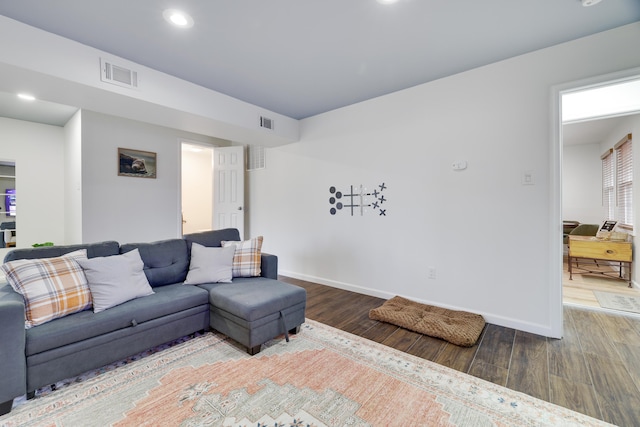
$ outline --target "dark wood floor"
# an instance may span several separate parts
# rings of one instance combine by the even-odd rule
[[[562,341],[487,323],[477,344],[469,348],[459,347],[440,340],[369,319],[368,311],[384,303],[382,299],[287,277],[279,277],[284,281],[304,287],[307,291],[307,318],[311,319],[457,370],[620,426],[640,426],[640,319],[568,307],[564,309],[565,335]]]

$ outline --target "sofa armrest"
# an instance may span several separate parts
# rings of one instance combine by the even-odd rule
[[[0,283],[0,344],[0,358],[3,374],[0,383],[0,409],[7,411],[11,409],[10,403],[14,398],[24,395],[26,391],[25,320],[25,312],[24,301],[21,295],[17,293],[8,285]]]
[[[272,254],[262,253],[261,256],[261,276],[264,277],[273,279],[277,280],[278,276],[278,260],[277,256]]]

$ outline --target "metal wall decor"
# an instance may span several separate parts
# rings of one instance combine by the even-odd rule
[[[378,216],[386,216],[387,209],[382,207],[387,200],[382,192],[388,188],[384,182],[377,186],[374,191],[370,191],[362,185],[355,186],[351,185],[349,193],[345,194],[344,192],[338,190],[334,185],[329,188],[330,195],[329,202],[331,205],[330,214],[335,215],[343,209],[350,212],[351,216],[358,215],[362,216],[368,212],[369,208],[374,212],[378,212]]]

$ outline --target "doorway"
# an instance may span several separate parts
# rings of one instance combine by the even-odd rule
[[[625,76],[605,78],[559,91],[560,114],[559,137],[561,188],[561,221],[572,221],[599,226],[608,216],[603,204],[602,169],[601,155],[610,149],[617,140],[615,136],[634,132],[640,136],[640,76],[636,69]],[[640,298],[640,289],[628,289],[626,282],[608,278],[603,275],[573,275],[573,280],[569,280],[566,256],[568,247],[563,243],[560,264],[562,268],[561,283],[563,304],[580,306],[600,310],[612,310],[603,300],[603,294],[616,295],[622,298]],[[634,196],[634,208],[639,205],[640,196]],[[619,314],[640,315],[629,311],[619,311]],[[634,167],[638,169],[638,161],[634,160]],[[633,224],[638,224],[635,213]],[[631,233],[633,240],[633,230],[623,230]]]
[[[181,146],[181,207],[182,235],[214,229],[237,228],[242,239],[244,235],[244,146],[215,147],[194,142],[182,141]]]
[[[214,182],[213,159],[213,147],[189,142],[182,142],[181,147],[181,195],[182,217],[182,235],[213,229],[213,198],[214,191],[213,186]]]

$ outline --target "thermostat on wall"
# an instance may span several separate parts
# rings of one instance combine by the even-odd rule
[[[452,165],[453,170],[465,170],[467,167],[467,162],[465,161],[462,160],[458,161],[454,161]]]

